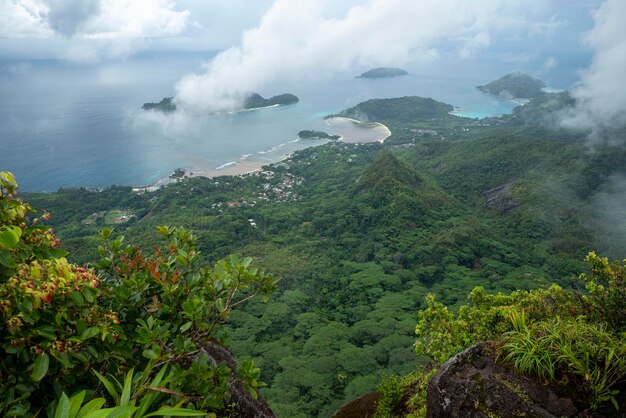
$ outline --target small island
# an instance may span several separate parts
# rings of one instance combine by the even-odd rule
[[[325,119],[337,117],[345,117],[359,120],[363,122],[372,121],[383,121],[400,123],[421,121],[445,120],[459,118],[450,114],[454,110],[453,106],[445,103],[439,102],[431,98],[425,98],[413,96],[387,99],[371,99],[344,110],[338,113],[325,116]]]
[[[485,85],[477,86],[477,89],[486,94],[495,96],[507,100],[514,100],[518,99],[529,100],[546,94],[543,90],[545,83],[524,73],[518,71],[506,75],[497,80],[491,82]]]
[[[402,76],[408,75],[408,72],[402,69],[396,68],[378,67],[380,68],[375,68],[367,71],[356,77],[357,78],[386,78]]]
[[[311,130],[303,130],[298,133],[298,137],[302,139],[322,139],[337,140],[341,139],[341,135],[334,135],[323,131]]]
[[[245,98],[242,110],[249,110],[268,107],[289,105],[297,103],[299,100],[297,96],[288,93],[277,95],[267,99],[256,93],[251,93]],[[174,97],[165,97],[159,103],[151,102],[145,103],[141,106],[143,110],[153,110],[165,113],[170,113],[176,111],[177,108],[174,102]]]
[[[299,101],[298,97],[292,94],[287,93],[279,95],[274,96],[268,99],[263,98],[262,96],[256,93],[251,93],[245,100],[243,109],[247,110],[266,107],[275,106],[280,106],[294,104]]]
[[[166,113],[170,113],[176,111],[176,106],[173,101],[173,97],[165,97],[159,103],[153,102],[149,102],[142,105],[142,110],[153,110],[160,111]]]

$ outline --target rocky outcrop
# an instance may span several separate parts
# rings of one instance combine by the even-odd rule
[[[511,184],[505,184],[486,191],[482,193],[486,203],[487,208],[494,210],[499,210],[506,213],[510,210],[519,206],[512,198],[509,192]]]
[[[495,353],[489,345],[480,343],[467,349],[444,363],[429,383],[427,391],[427,417],[432,418],[455,417],[504,417],[523,416],[528,418],[537,417],[545,418],[552,417],[572,417],[580,415],[573,400],[557,392],[557,388],[519,375],[509,366],[495,360]]]
[[[336,411],[332,418],[369,418],[374,416],[378,400],[381,395],[377,392],[371,392],[346,404]]]
[[[226,348],[213,339],[203,345],[203,350],[216,364],[223,362],[231,369],[231,377],[229,385],[227,404],[234,404],[231,417],[250,418],[274,418],[275,416],[271,409],[261,394],[257,392],[257,397],[256,399],[249,393],[244,384],[239,378],[236,371],[237,367],[236,360],[233,354]]]

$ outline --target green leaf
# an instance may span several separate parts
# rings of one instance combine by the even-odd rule
[[[120,400],[120,406],[122,406],[129,405],[130,401],[131,391],[132,387],[133,373],[134,369],[131,369],[126,375],[124,381],[124,385],[122,393]]]
[[[70,398],[70,403],[69,416],[71,417],[75,417],[77,416],[81,406],[85,397],[86,391],[84,390],[74,395]]]
[[[114,408],[108,408],[104,409],[95,410],[82,417],[85,418],[104,418],[108,417],[110,413],[114,412]]]
[[[190,409],[182,408],[178,408],[164,407],[156,411],[151,413],[144,416],[144,418],[155,416],[207,416],[207,412],[198,411]]]
[[[34,363],[33,370],[31,376],[32,380],[37,382],[41,380],[46,374],[48,370],[49,364],[49,356],[44,352],[38,356]]]
[[[142,351],[142,353],[145,358],[152,359],[157,359],[158,357],[157,353],[153,350],[151,349],[147,349]]]
[[[70,418],[69,411],[70,413],[70,401],[66,394],[64,393],[63,393],[60,399],[55,412],[54,418]]]
[[[102,382],[110,396],[111,396],[117,405],[119,402],[119,395],[116,390],[115,387],[112,382],[105,377],[101,375],[101,374],[94,370],[93,371],[94,373],[101,382]]]
[[[188,321],[180,327],[180,330],[181,332],[185,332],[190,329],[193,323],[192,321]]]
[[[77,418],[83,418],[87,415],[95,411],[98,411],[105,404],[106,400],[103,398],[97,398],[92,400],[83,406],[78,413]]]
[[[82,307],[84,304],[84,299],[83,295],[79,292],[77,291],[73,291],[70,295],[70,296],[74,302],[75,302],[78,307]]]
[[[5,252],[0,252],[0,265],[2,265],[9,268],[14,268],[15,264],[9,253]]]
[[[95,289],[88,287],[83,287],[82,290],[82,294],[87,301],[91,303],[95,300],[95,295],[96,297],[97,292]]]
[[[138,408],[134,406],[130,405],[122,405],[124,406],[119,406],[113,409],[106,417],[107,418],[128,418],[132,417],[133,414]]]
[[[92,327],[88,328],[82,332],[79,338],[83,341],[92,338],[96,336],[100,333],[100,331],[98,327]]]
[[[56,330],[53,326],[47,325],[46,325],[38,327],[35,331],[40,335],[50,340],[55,340],[56,338]]]
[[[17,226],[3,226],[0,230],[0,247],[3,247],[7,249],[13,249],[17,244],[22,234],[21,228]]]
[[[220,313],[224,311],[224,307],[223,300],[220,298],[218,298],[215,302],[216,307]]]

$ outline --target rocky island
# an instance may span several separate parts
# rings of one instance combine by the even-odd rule
[[[248,110],[267,107],[288,105],[297,103],[299,100],[297,96],[288,93],[277,95],[267,99],[256,93],[250,93],[245,99],[243,105],[242,110]],[[142,105],[142,110],[154,110],[166,113],[174,112],[177,108],[176,105],[173,101],[174,97],[167,97],[158,102],[149,102]]]
[[[545,83],[524,73],[518,71],[506,75],[497,80],[491,82],[485,85],[477,86],[477,89],[486,94],[495,96],[507,100],[523,99],[527,100],[541,96],[546,94],[543,90]]]
[[[375,68],[367,71],[356,77],[357,78],[387,78],[408,75],[408,72],[402,69],[396,68],[378,67],[380,68]]]
[[[303,130],[298,133],[298,137],[302,139],[321,139],[338,140],[342,137],[339,135],[334,135],[323,131],[309,130]]]

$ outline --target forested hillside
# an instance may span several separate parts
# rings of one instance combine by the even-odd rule
[[[601,233],[607,221],[595,215],[592,202],[626,166],[626,156],[620,147],[602,146],[590,152],[583,135],[535,126],[483,126],[476,121],[447,114],[452,109],[441,103],[407,98],[367,102],[343,113],[352,117],[357,110],[390,127],[393,134],[388,143],[360,145],[335,142],[298,152],[286,161],[265,168],[261,173],[242,177],[192,178],[151,193],[133,193],[130,188],[113,187],[100,191],[64,190],[51,194],[29,194],[26,200],[54,214],[50,222],[77,263],[92,260],[97,252],[97,231],[106,225],[124,233],[128,241],[150,249],[155,242],[153,231],[157,225],[182,225],[198,235],[197,248],[203,261],[212,263],[232,253],[253,257],[257,265],[281,278],[278,292],[266,303],[255,301],[232,313],[228,327],[228,343],[239,358],[253,357],[268,385],[262,391],[279,417],[329,416],[343,403],[376,388],[385,374],[408,374],[422,361],[413,348],[418,310],[425,307],[424,297],[429,292],[454,309],[465,302],[467,295],[477,284],[492,292],[539,288],[555,282],[566,288],[578,288],[585,255],[592,249],[621,258],[624,250]],[[395,113],[386,105],[416,106]]]

